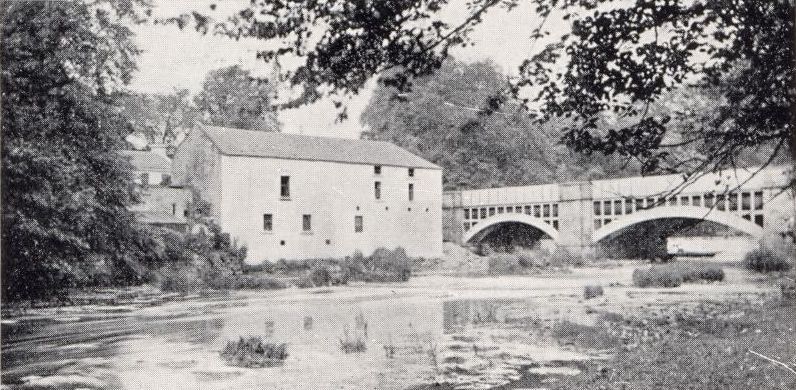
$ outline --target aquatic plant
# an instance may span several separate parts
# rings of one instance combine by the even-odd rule
[[[251,368],[256,367],[272,367],[280,364],[288,357],[286,343],[272,343],[264,342],[262,338],[257,336],[245,338],[241,336],[238,341],[228,341],[225,347],[221,352],[221,357],[225,359],[227,363],[234,366]]]
[[[584,287],[584,299],[591,299],[596,297],[601,296],[604,294],[603,288],[601,286],[597,285],[588,285]]]

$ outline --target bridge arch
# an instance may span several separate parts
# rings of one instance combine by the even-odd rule
[[[594,231],[592,235],[592,242],[596,243],[617,232],[630,226],[644,222],[660,219],[682,218],[683,219],[695,219],[709,221],[724,225],[733,228],[757,238],[762,237],[764,233],[763,228],[750,221],[732,213],[693,206],[663,206],[650,209],[638,211],[632,214],[626,215],[609,223]]]
[[[554,242],[559,243],[559,232],[549,224],[544,222],[542,219],[533,217],[527,214],[513,213],[508,213],[504,214],[498,214],[479,221],[476,225],[466,232],[463,238],[463,243],[469,243],[475,241],[479,241],[492,231],[496,227],[502,224],[513,223],[528,225],[542,232],[551,238]]]

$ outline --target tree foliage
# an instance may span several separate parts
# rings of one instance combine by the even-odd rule
[[[531,41],[545,43],[522,64],[512,86],[481,103],[486,110],[495,110],[510,97],[523,99],[533,120],[553,123],[566,118],[562,139],[573,149],[586,154],[601,153],[638,161],[645,172],[672,171],[690,173],[713,170],[733,165],[737,154],[763,146],[773,156],[787,147],[792,129],[790,108],[794,101],[792,48],[794,12],[793,0],[702,0],[634,0],[626,2],[607,0],[531,0],[542,23],[531,27]],[[441,17],[443,7],[452,6],[447,0],[398,0],[313,2],[296,1],[254,2],[227,19],[215,20],[202,11],[169,20],[185,27],[192,19],[197,30],[225,34],[235,38],[250,37],[268,41],[258,56],[266,60],[298,59],[301,65],[282,74],[294,85],[304,87],[296,105],[319,99],[326,93],[357,93],[373,75],[390,74],[381,81],[404,92],[412,89],[412,81],[439,69],[453,47],[470,45],[469,34],[487,12],[499,8],[512,11],[520,0],[471,0],[466,3],[470,14],[462,21],[448,23]],[[678,144],[689,143],[700,155],[681,157],[666,140],[672,118],[668,115],[650,115],[649,107],[675,89],[685,86],[706,89],[717,98],[707,117],[693,119],[697,124]],[[558,38],[544,25],[548,18],[559,18],[571,28]],[[609,128],[598,125],[608,114],[622,119]]]
[[[402,93],[395,87],[380,85],[363,114],[362,121],[370,130],[363,136],[393,142],[443,167],[443,182],[446,189],[467,187],[473,188],[553,182],[561,180],[592,179],[617,175],[622,166],[621,162],[608,158],[595,158],[587,161],[556,142],[558,127],[547,124],[534,123],[520,104],[502,104],[501,111],[486,116],[483,110],[475,109],[488,99],[509,86],[508,78],[501,74],[490,61],[468,64],[450,59],[433,75],[416,79],[411,92]],[[633,165],[624,173],[633,172]]]
[[[197,108],[200,112],[204,121],[208,124],[252,130],[271,131],[279,131],[280,126],[272,101],[276,93],[275,83],[253,77],[250,72],[235,65],[211,71],[206,77],[202,89],[194,99]]]
[[[2,98],[3,104],[2,141],[2,279],[4,299],[36,298],[59,289],[90,281],[98,270],[107,270],[107,277],[119,282],[132,283],[137,277],[135,263],[147,255],[149,236],[142,231],[127,207],[136,201],[129,164],[116,152],[123,147],[126,131],[111,98],[115,90],[129,81],[137,51],[131,40],[131,32],[121,21],[135,18],[137,2],[97,2],[90,4],[79,1],[19,1],[2,4]]]
[[[200,114],[190,99],[190,91],[186,89],[177,89],[173,93],[165,94],[152,94],[128,92],[121,94],[118,99],[122,109],[122,115],[128,124],[130,132],[142,137],[151,143],[160,143],[169,144],[175,141],[183,130],[191,128],[200,120]]]

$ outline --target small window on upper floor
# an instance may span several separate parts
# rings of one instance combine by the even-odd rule
[[[374,168],[374,174],[376,175],[380,175],[382,172],[382,166],[380,165],[375,165]]]
[[[408,199],[409,201],[413,201],[414,199],[414,184],[410,183],[408,185]]]
[[[290,176],[281,176],[280,181],[280,197],[285,200],[290,199]]]
[[[306,214],[302,216],[302,229],[304,232],[308,232],[312,231],[311,216],[312,215],[306,215]]]
[[[408,168],[408,176],[410,177],[414,177],[415,175],[415,169],[413,168]]]
[[[263,230],[267,232],[271,232],[273,229],[273,215],[271,214],[263,214]]]
[[[376,200],[380,200],[381,198],[381,182],[377,181],[375,182],[374,183],[374,195]]]

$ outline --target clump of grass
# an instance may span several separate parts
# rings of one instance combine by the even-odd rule
[[[261,337],[242,337],[237,341],[228,341],[221,353],[222,358],[226,360],[228,364],[235,366],[251,368],[256,367],[272,367],[280,364],[288,357],[286,343],[267,343],[263,341]]]
[[[636,269],[633,274],[633,280],[635,285],[639,287],[677,287],[686,282],[694,282],[701,281],[714,282],[724,280],[725,274],[722,268],[718,265],[706,263],[670,263],[661,265],[655,265],[646,269]]]
[[[345,338],[340,339],[340,345],[343,352],[347,354],[354,353],[359,353],[367,351],[367,346],[365,340],[360,337],[349,338],[347,334]]]
[[[683,281],[681,274],[674,267],[662,266],[654,266],[646,269],[636,269],[633,273],[633,281],[636,286],[644,288],[645,287],[677,287],[681,285]]]
[[[234,290],[241,289],[264,289],[268,290],[273,289],[281,289],[286,288],[286,284],[277,279],[263,275],[251,275],[244,274],[240,275],[230,275],[213,279],[208,283],[211,288],[218,289],[230,289]]]
[[[718,265],[706,263],[695,263],[691,264],[676,264],[673,266],[679,270],[684,282],[691,282],[703,280],[710,282],[723,281],[725,277],[725,274],[722,268]]]
[[[595,298],[604,294],[604,291],[602,287],[598,285],[588,285],[584,287],[584,298],[588,300],[589,299]]]
[[[763,273],[772,272],[779,272],[791,270],[792,265],[785,256],[773,250],[763,246],[761,246],[747,253],[743,261],[744,267],[750,270]]]
[[[621,345],[621,341],[612,336],[605,327],[599,326],[588,326],[566,320],[564,320],[554,324],[551,330],[552,337],[563,345],[571,344],[569,345],[586,346],[592,349],[601,350],[614,348]]]

